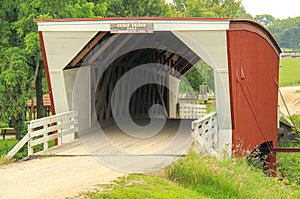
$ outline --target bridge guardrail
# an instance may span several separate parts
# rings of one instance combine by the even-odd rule
[[[201,153],[204,154],[206,153],[213,156],[218,157],[219,157],[219,153],[217,152],[218,142],[219,142],[218,138],[219,138],[217,126],[217,112],[213,112],[200,118],[192,122],[192,136],[197,142],[201,147]]]
[[[179,103],[179,110],[180,118],[198,118],[203,117],[206,113],[206,105],[196,104],[183,103]]]
[[[28,156],[35,154],[33,148],[38,145],[43,144],[43,151],[49,148],[48,142],[52,140],[58,139],[58,146],[62,143],[61,141],[63,136],[78,132],[78,120],[77,122],[78,113],[75,111],[71,111],[62,113],[43,118],[38,119],[27,122],[28,126],[28,132],[14,147],[6,156],[7,158],[11,158],[28,142]]]

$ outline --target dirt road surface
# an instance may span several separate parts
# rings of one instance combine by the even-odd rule
[[[0,198],[7,199],[13,198],[20,199],[30,199],[53,198],[57,199],[77,195],[81,192],[86,191],[93,190],[97,184],[107,184],[118,177],[126,174],[108,168],[102,165],[92,157],[86,156],[79,156],[77,157],[51,157],[36,159],[24,162],[16,163],[0,167]]]
[[[290,113],[293,114],[300,114],[300,86],[295,86],[293,87],[281,87],[280,89]],[[279,99],[280,110],[286,115],[287,115],[287,111],[284,105],[283,101],[279,95],[278,101]]]
[[[28,199],[40,199],[53,198],[58,199],[77,195],[81,192],[92,190],[99,184],[107,184],[121,176],[134,172],[145,173],[150,173],[160,170],[188,152],[191,141],[191,132],[190,134],[191,121],[187,120],[180,126],[177,120],[169,120],[159,133],[147,138],[138,138],[130,136],[123,132],[113,124],[108,125],[105,129],[105,135],[94,129],[79,133],[80,138],[70,143],[49,149],[45,153],[51,156],[12,164],[0,167],[0,198],[7,199],[13,198]]]

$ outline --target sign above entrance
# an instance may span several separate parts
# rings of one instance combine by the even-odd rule
[[[110,24],[110,29],[111,33],[153,33],[153,23],[115,23],[117,24],[113,23],[115,24]]]

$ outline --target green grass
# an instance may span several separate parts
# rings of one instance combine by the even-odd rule
[[[18,140],[7,139],[5,140],[0,140],[0,155],[1,159],[0,161],[0,165],[7,160],[4,158],[9,151],[15,146],[18,141]],[[25,145],[20,151],[15,154],[14,158],[15,160],[19,160],[27,156],[27,145]],[[6,164],[5,162],[4,164]]]
[[[8,139],[6,140],[0,140],[0,156],[4,154],[7,154],[15,145],[18,141],[19,140],[14,140]]]
[[[200,158],[194,153],[193,153],[166,168],[166,176],[162,178],[133,174],[118,180],[112,185],[103,186],[95,192],[84,193],[77,197],[84,198],[171,198],[218,198],[222,199],[231,198],[243,198],[247,199],[258,198],[300,198],[299,186],[295,185],[287,185],[284,181],[280,181],[276,178],[268,178],[260,170],[248,165],[244,159],[236,159],[221,161],[209,157]]]
[[[292,58],[288,59],[281,59],[280,64],[282,67],[279,72],[279,86],[283,87],[286,86],[295,86],[300,85],[300,69],[299,65],[300,63],[300,59]]]
[[[8,152],[13,148],[18,141],[16,140],[11,140],[7,139],[9,140],[0,140],[0,166],[3,165],[8,164],[13,161],[8,159],[5,157]]]
[[[297,184],[300,190],[300,153],[277,153],[277,161],[278,161],[280,166],[282,169],[287,180],[286,182],[290,185],[292,186]],[[300,144],[296,147],[300,148]]]
[[[168,174],[169,178],[183,186],[196,191],[210,198],[285,198],[300,198],[300,192],[294,188],[286,186],[275,178],[269,178],[264,175],[261,170],[260,170],[248,165],[244,159],[235,159],[223,161],[219,161],[211,158],[200,158],[195,154],[191,154],[185,159],[181,160],[168,168]]]
[[[186,189],[172,182],[167,181],[161,178],[138,174],[132,174],[126,177],[121,178],[111,185],[103,186],[101,188],[103,193],[99,193],[99,191],[94,192],[84,193],[79,197],[83,198],[87,198],[100,199],[100,198],[113,199],[117,198],[120,199],[138,198],[145,199],[143,198],[152,199],[170,199],[170,198],[174,199],[178,198],[179,199],[184,199],[199,198],[200,194],[193,190]]]
[[[292,185],[294,184],[298,184],[296,185],[300,186],[300,153],[277,153],[277,161],[279,165],[283,170],[284,174],[287,179],[288,184]],[[291,142],[288,146],[283,146],[280,148],[300,148],[300,139],[298,138],[297,138]],[[293,121],[296,126],[298,131],[300,130],[300,114],[295,116],[295,114],[291,116],[291,117]],[[296,133],[295,129],[294,128],[294,133]],[[283,121],[285,120],[284,118]]]

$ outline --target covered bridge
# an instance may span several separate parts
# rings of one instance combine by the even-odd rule
[[[60,113],[71,110],[78,110],[79,120],[79,131],[96,128],[107,120],[122,121],[129,116],[133,118],[146,118],[150,116],[154,118],[165,117],[169,119],[176,117],[176,105],[180,80],[195,65],[201,60],[205,61],[214,71],[214,75],[216,102],[216,117],[217,141],[214,146],[216,151],[228,150],[229,154],[233,152],[240,154],[245,151],[252,150],[259,145],[267,142],[269,147],[277,147],[277,104],[279,61],[280,49],[276,41],[266,28],[254,21],[245,19],[215,19],[193,18],[92,18],[88,19],[54,19],[36,20],[39,32],[45,63],[52,108],[55,113]],[[67,142],[74,135],[64,136],[63,141]]]

